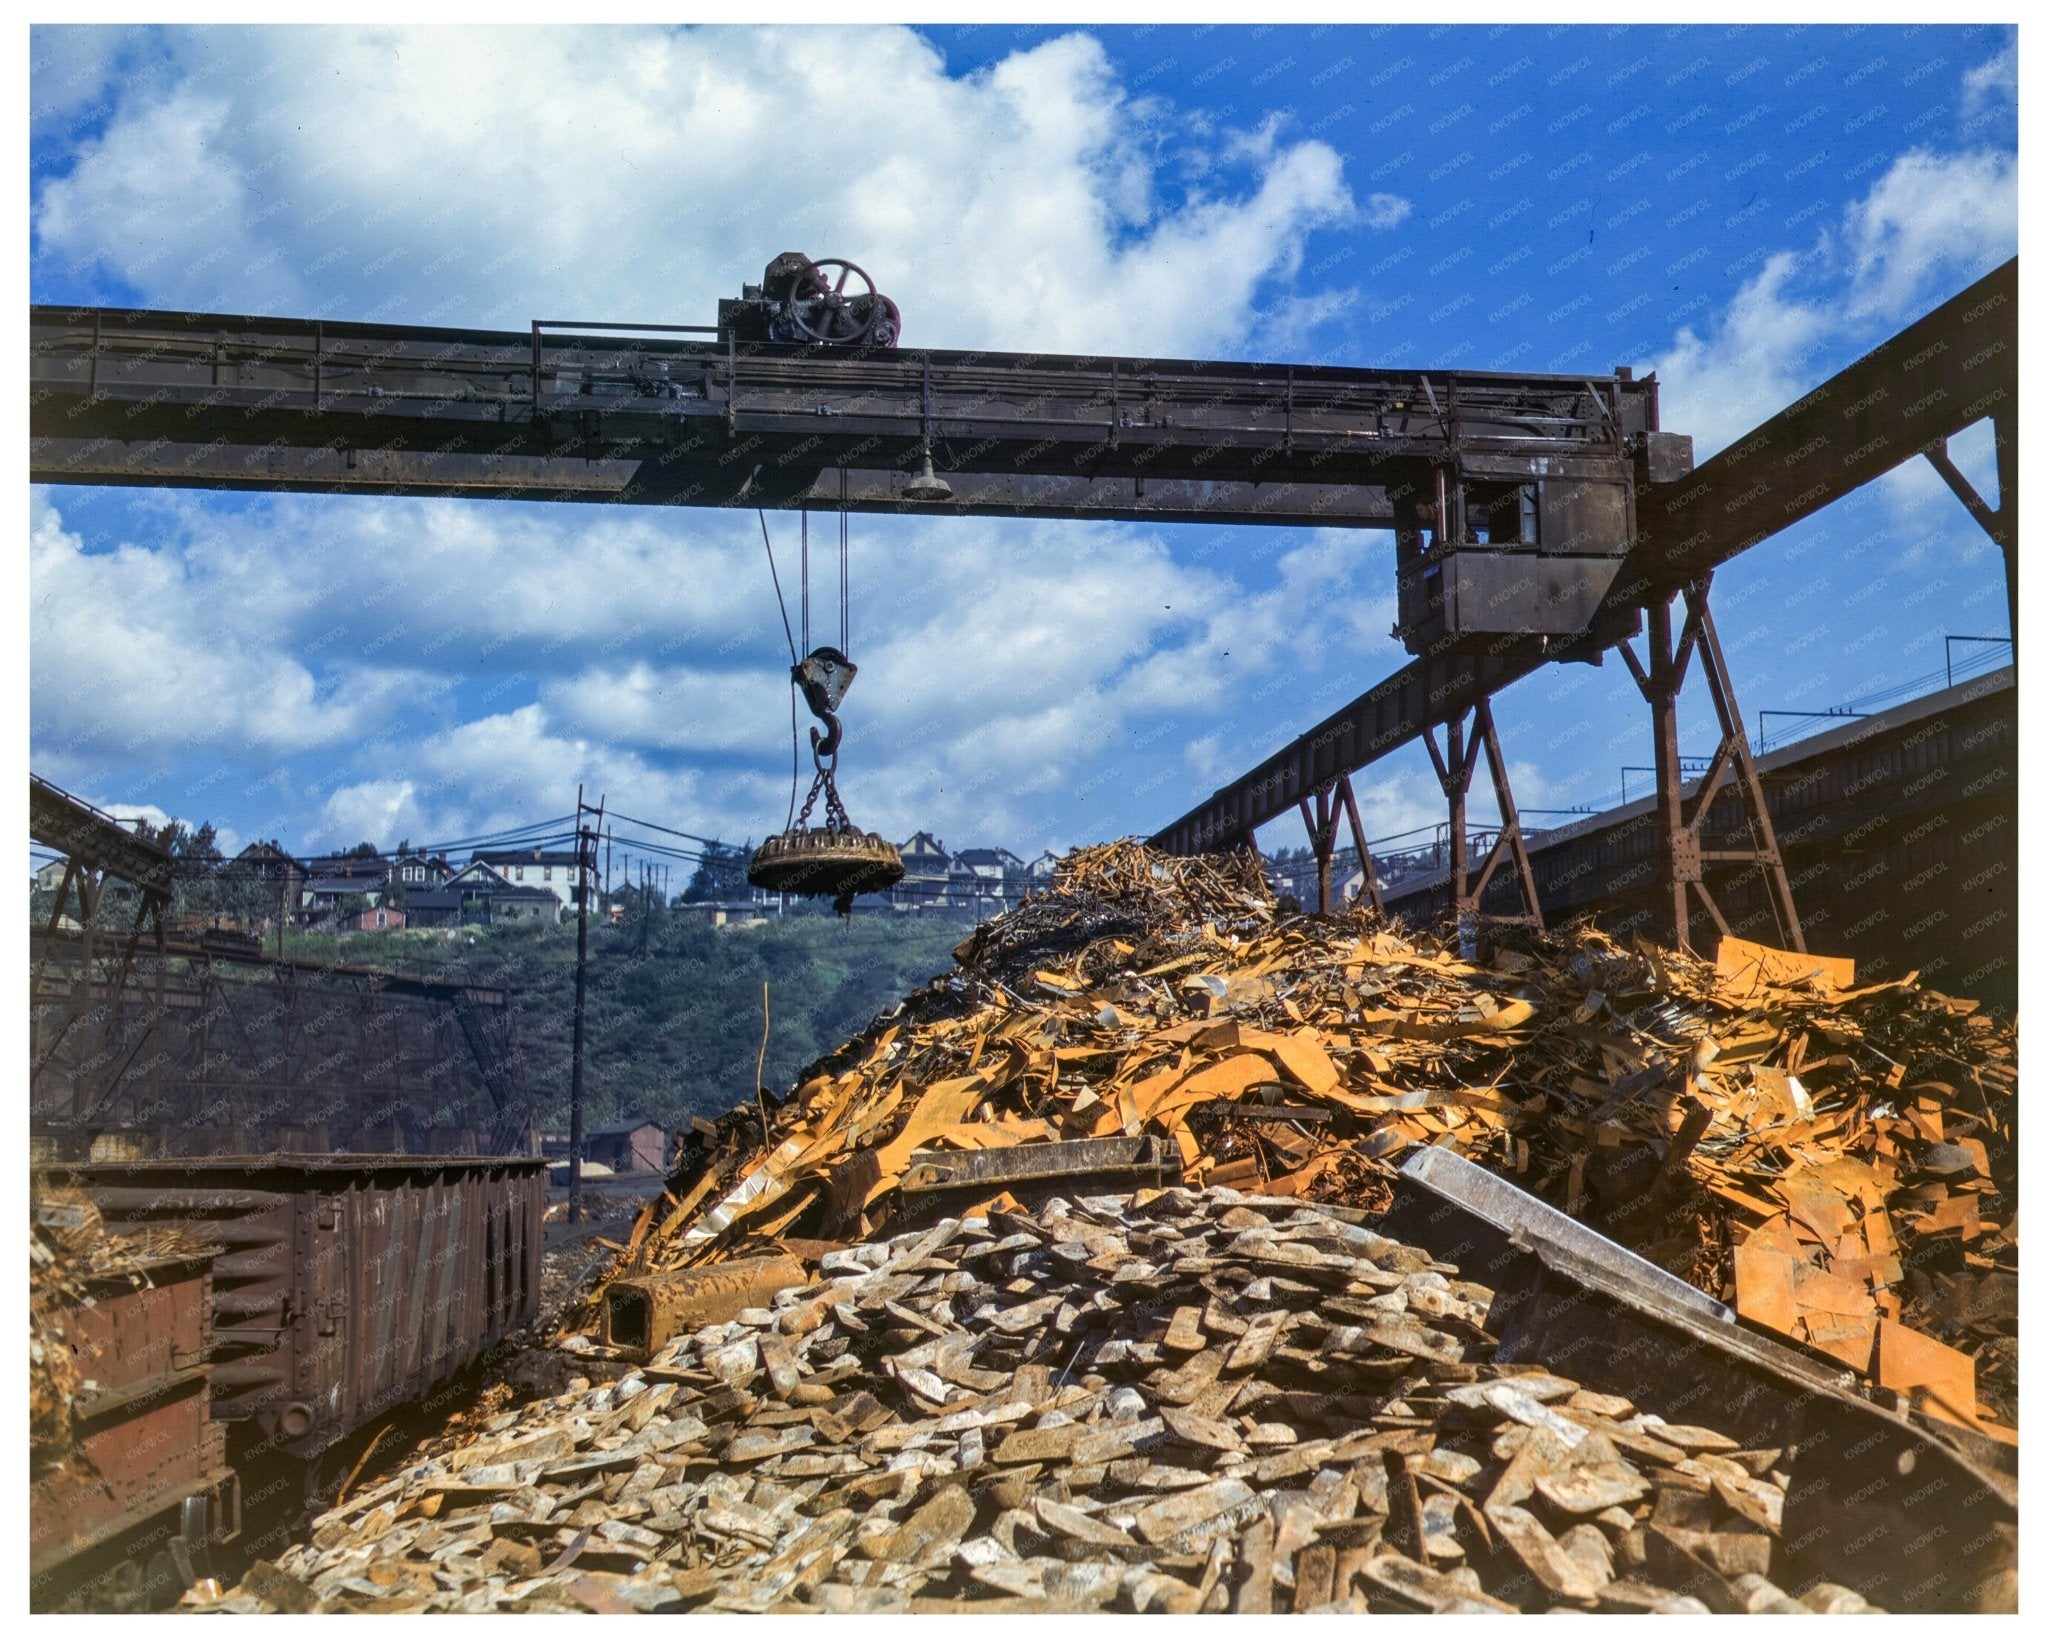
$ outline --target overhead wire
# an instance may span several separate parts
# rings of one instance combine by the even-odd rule
[[[650,855],[696,863],[704,863],[707,856],[701,851],[675,848],[642,839],[635,839],[631,845],[631,855]]]
[[[724,846],[719,838],[708,838],[667,826],[626,816],[621,813],[613,813],[611,817],[621,823],[629,824],[711,846]]]

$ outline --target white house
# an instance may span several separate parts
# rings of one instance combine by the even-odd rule
[[[565,914],[573,914],[581,900],[582,891],[595,892],[595,874],[586,870],[579,887],[576,853],[572,851],[546,851],[536,848],[475,852],[470,863],[488,866],[512,886],[542,889],[552,893],[560,900]]]

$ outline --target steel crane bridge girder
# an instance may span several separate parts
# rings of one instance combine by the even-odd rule
[[[451,495],[665,504],[846,508],[850,510],[1394,527],[1405,490],[1447,459],[1530,481],[1627,483],[1627,447],[1654,427],[1654,382],[1605,377],[1446,372],[938,351],[834,358],[787,347],[555,332],[537,323],[529,334],[49,306],[30,309],[32,481]],[[954,493],[946,502],[919,501],[904,494],[929,446]]]

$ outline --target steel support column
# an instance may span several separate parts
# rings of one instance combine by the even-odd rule
[[[1500,817],[1500,827],[1473,892],[1474,909],[1506,850],[1513,860],[1524,909],[1522,917],[1541,931],[1544,925],[1539,896],[1511,786],[1506,761],[1500,747],[1489,700],[1481,700],[1475,709],[1475,721],[1486,755]]]
[[[1362,874],[1361,896],[1377,911],[1384,911],[1384,901],[1348,775],[1313,793],[1313,809],[1309,796],[1302,799],[1298,807],[1308,832],[1311,849],[1317,863],[1318,913],[1329,916],[1337,910],[1332,876],[1336,850],[1336,835],[1339,818],[1347,819]]]
[[[1446,723],[1447,753],[1438,749],[1435,726],[1425,727],[1423,738],[1449,809],[1448,838],[1448,864],[1451,907],[1458,931],[1461,953],[1471,953],[1472,940],[1476,937],[1476,903],[1468,895],[1467,800],[1481,742],[1476,734],[1468,747],[1465,737],[1465,720],[1462,711]]]
[[[1439,751],[1433,726],[1425,730],[1424,741],[1449,806],[1449,885],[1452,911],[1458,925],[1461,947],[1468,949],[1475,937],[1481,898],[1504,857],[1514,859],[1524,911],[1519,915],[1494,919],[1530,922],[1541,930],[1543,923],[1533,872],[1525,847],[1508,775],[1488,699],[1481,699],[1472,709],[1469,743],[1462,711],[1446,723],[1447,750]],[[1484,751],[1500,815],[1500,826],[1475,878],[1471,872],[1467,819],[1467,802],[1479,755]]]
[[[1310,797],[1304,797],[1299,805],[1317,867],[1317,912],[1325,916],[1332,913],[1331,867],[1337,811],[1328,789],[1319,789],[1313,793],[1313,810]]]
[[[1703,879],[1706,863],[1751,862],[1761,873],[1784,939],[1792,949],[1805,952],[1802,929],[1729,672],[1708,605],[1710,575],[1685,586],[1686,616],[1674,643],[1671,598],[1648,606],[1648,667],[1625,642],[1619,648],[1651,711],[1657,787],[1656,811],[1671,900],[1674,937],[1679,948],[1691,951],[1689,893],[1695,893],[1722,936],[1730,934],[1729,924]],[[1697,653],[1722,734],[1687,812],[1678,746],[1677,703],[1693,654]],[[1745,811],[1752,845],[1708,851],[1702,838],[1705,821],[1725,778],[1732,772]]]
[[[1348,773],[1337,782],[1337,789],[1349,826],[1362,875],[1362,895],[1375,911],[1384,915],[1385,901]]]

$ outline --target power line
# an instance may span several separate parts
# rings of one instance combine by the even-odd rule
[[[727,845],[719,839],[705,837],[667,826],[632,818],[615,812],[611,817],[617,822],[632,824],[645,829],[676,836],[708,846],[723,847]]]

